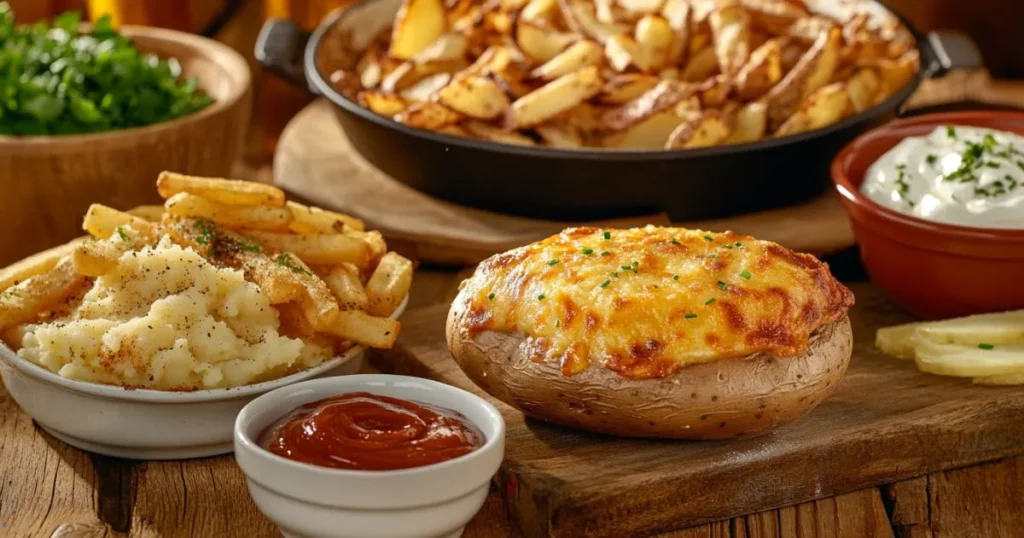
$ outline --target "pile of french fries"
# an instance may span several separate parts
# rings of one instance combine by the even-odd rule
[[[565,148],[652,149],[690,148],[748,142],[821,128],[874,105],[904,85],[917,73],[919,60],[913,37],[896,19],[877,24],[864,13],[843,22],[810,12],[800,0],[404,0],[390,32],[384,32],[363,51],[353,54],[328,76],[335,88],[376,113],[416,128],[509,144]]]
[[[93,203],[83,220],[83,228],[90,235],[27,258],[0,271],[0,332],[56,316],[69,310],[94,278],[115,270],[123,253],[154,244],[165,234],[180,245],[193,248],[216,266],[243,270],[246,280],[255,283],[279,312],[282,334],[330,346],[338,352],[355,343],[378,348],[390,348],[399,334],[400,323],[390,317],[407,297],[412,281],[413,263],[391,251],[378,231],[366,231],[361,219],[285,200],[284,192],[274,186],[242,181],[196,177],[164,172],[158,177],[157,190],[166,201],[163,206],[140,206],[126,212]]]

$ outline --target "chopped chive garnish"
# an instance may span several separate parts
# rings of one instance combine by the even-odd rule
[[[619,268],[625,271],[629,271],[632,270],[632,266],[628,265],[623,265]]]
[[[672,277],[673,280],[677,281],[679,280],[679,276],[678,274],[674,274]]]
[[[718,281],[717,284],[718,288],[724,290],[727,288],[727,284],[726,283],[722,281]]]
[[[742,242],[737,241],[737,242],[734,243],[735,248],[736,247],[740,247],[742,246]]]
[[[603,288],[607,287],[610,283],[610,280],[605,280],[598,286],[602,288]]]
[[[556,322],[555,327],[558,328],[560,327],[560,320],[556,320]]]
[[[934,165],[937,160],[937,156],[933,154],[929,154],[926,158],[926,162],[930,165]]]
[[[711,253],[704,256],[707,258],[713,259],[717,259],[718,258],[718,254],[716,253]]]
[[[979,345],[978,343],[978,348],[986,350],[990,350],[994,349],[994,345],[985,343],[980,343]]]
[[[493,300],[495,296],[495,293],[491,292],[492,293],[489,293],[487,297],[489,300]]]
[[[542,300],[547,296],[543,293],[542,293],[538,295],[537,298],[538,301]]]
[[[709,233],[702,237],[707,241],[713,241],[713,238]]]
[[[671,241],[671,244],[676,245],[680,245],[680,244],[674,237]]]
[[[602,251],[600,254],[600,256],[608,256],[612,254],[608,251]]]
[[[585,247],[581,249],[581,253],[588,256],[593,255],[594,252],[592,248]]]
[[[739,275],[742,279],[749,280],[752,276],[752,274],[747,270],[743,270]]]
[[[691,319],[696,318],[699,316],[695,313],[689,313],[685,315],[685,319]]]
[[[716,300],[713,296],[712,298],[710,298],[703,304],[708,305],[709,305],[713,304]]]
[[[123,240],[128,240],[128,236],[127,234],[124,230],[122,226],[118,226],[115,231],[122,241]]]
[[[947,126],[946,129],[947,136],[951,138],[955,138],[956,136],[956,132],[954,127],[952,126]]]
[[[611,233],[607,231],[605,231],[603,235],[604,239],[606,240],[610,240],[611,237]]]
[[[552,266],[553,266],[559,263],[559,260],[557,259],[552,259],[547,262],[547,265]]]

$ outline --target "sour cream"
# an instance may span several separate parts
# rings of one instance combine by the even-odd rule
[[[926,136],[908,137],[886,153],[868,169],[861,191],[870,199],[888,208],[930,221],[983,228],[1024,228],[1024,138],[1012,133],[966,126],[947,125],[938,127]]]

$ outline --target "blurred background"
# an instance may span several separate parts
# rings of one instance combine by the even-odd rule
[[[352,0],[9,0],[22,23],[43,19],[67,10],[80,10],[90,18],[110,14],[115,24],[132,24],[165,27],[214,37],[230,45],[249,59],[256,79],[253,124],[246,146],[244,161],[258,167],[270,160],[279,134],[289,119],[312,99],[305,93],[268,73],[262,73],[253,59],[252,48],[262,22],[269,17],[291,18],[311,30],[324,17]],[[958,30],[971,36],[980,48],[991,77],[998,79],[1024,79],[1024,33],[1019,26],[1024,17],[1024,0],[887,0],[887,4],[923,31],[938,29]]]

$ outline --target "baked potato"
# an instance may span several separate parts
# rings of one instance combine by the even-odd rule
[[[488,258],[463,285],[448,314],[446,333],[450,352],[469,378],[493,396],[538,419],[575,428],[622,436],[692,439],[718,439],[762,433],[800,417],[830,395],[842,379],[852,351],[852,334],[847,313],[854,295],[830,275],[827,265],[808,255],[798,254],[773,243],[738,235],[649,226],[630,230],[572,228],[539,242]]]

